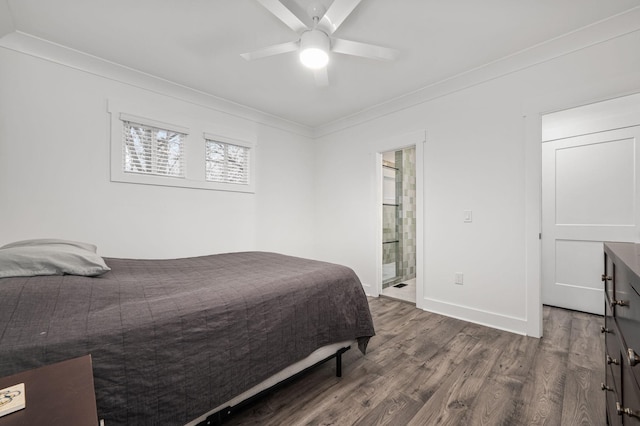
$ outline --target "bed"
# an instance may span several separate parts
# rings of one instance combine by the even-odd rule
[[[107,425],[136,424],[176,425],[197,424],[208,413],[251,395],[252,388],[259,391],[276,378],[292,374],[316,359],[325,350],[339,350],[353,340],[363,353],[374,330],[366,298],[359,279],[351,269],[343,266],[267,252],[243,252],[180,259],[158,260],[104,259],[107,270],[94,277],[71,275],[50,275],[0,278],[0,377],[63,360],[88,354],[92,356],[98,413]]]

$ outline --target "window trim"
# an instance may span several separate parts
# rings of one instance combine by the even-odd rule
[[[119,115],[119,119],[122,121],[126,121],[147,126],[175,132],[180,133],[187,135],[189,134],[189,128],[169,123],[159,121],[126,113],[122,112]]]

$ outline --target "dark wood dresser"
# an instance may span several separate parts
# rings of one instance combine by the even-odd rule
[[[605,354],[606,365],[605,383],[601,386],[606,395],[607,419],[609,425],[640,425],[640,244],[628,243],[604,243],[604,273],[602,277],[605,287],[605,311],[604,324],[601,329],[605,336]]]

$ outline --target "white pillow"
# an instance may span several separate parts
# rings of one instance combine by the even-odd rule
[[[47,275],[62,275],[66,274],[88,276],[97,276],[110,270],[101,257],[95,253],[96,247],[90,244],[59,240],[28,240],[9,244],[0,248],[0,278]]]

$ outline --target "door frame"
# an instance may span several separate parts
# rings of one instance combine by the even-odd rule
[[[637,93],[640,89],[636,82],[602,81],[602,82],[570,91],[564,91],[546,95],[532,99],[528,99],[523,102],[524,139],[525,145],[525,179],[524,183],[525,201],[525,274],[526,296],[526,335],[534,337],[542,337],[543,329],[541,271],[541,224],[542,142],[543,138],[542,127],[542,116],[552,113],[573,108]]]
[[[383,147],[376,151],[373,157],[375,161],[374,167],[375,171],[375,193],[373,210],[376,214],[376,225],[375,236],[376,248],[375,252],[376,262],[376,284],[373,288],[374,292],[372,296],[377,297],[382,293],[383,275],[382,266],[383,252],[382,248],[383,238],[383,212],[382,208],[383,200],[383,178],[382,153],[390,151],[395,151],[415,146],[416,152],[416,308],[424,309],[424,209],[424,146],[426,142],[426,131],[419,131],[412,133],[398,136],[387,140]]]

